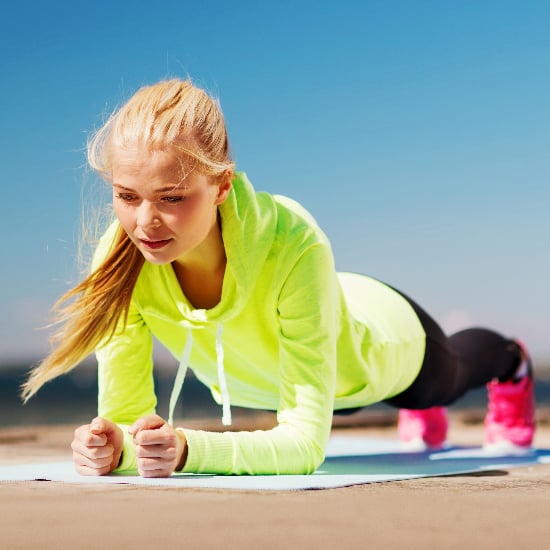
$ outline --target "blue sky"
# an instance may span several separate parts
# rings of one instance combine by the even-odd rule
[[[169,76],[188,76],[219,98],[227,118],[234,158],[258,189],[291,195],[315,215],[332,240],[338,269],[368,273],[387,281],[413,296],[450,331],[472,324],[489,326],[526,340],[537,357],[550,358],[550,251],[550,70],[550,1],[243,1],[23,2],[4,3],[0,13],[0,98],[1,112],[0,154],[3,226],[7,229],[0,280],[0,358],[33,358],[47,350],[48,308],[77,276],[76,259],[83,190],[102,186],[85,168],[86,137],[117,104],[141,86]]]

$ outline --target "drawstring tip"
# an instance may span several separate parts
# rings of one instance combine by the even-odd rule
[[[232,424],[230,402],[230,397],[228,391],[224,368],[224,353],[222,339],[223,326],[220,322],[217,327],[216,340],[216,348],[217,362],[218,378],[220,387],[222,406],[222,421],[223,425],[228,426]]]
[[[228,426],[232,425],[232,419],[230,411],[229,413],[224,413],[222,417],[222,423],[224,426]]]

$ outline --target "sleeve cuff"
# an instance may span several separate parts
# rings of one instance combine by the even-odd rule
[[[123,449],[119,465],[115,468],[114,472],[137,471],[137,462],[135,452],[135,447],[132,436],[128,432],[129,426],[124,424],[117,424],[122,431],[123,435]]]
[[[229,432],[221,433],[216,433],[206,432],[199,430],[182,429],[186,437],[188,448],[187,459],[181,471],[185,473],[208,473],[229,474],[233,469],[233,463],[234,447],[233,434]]]

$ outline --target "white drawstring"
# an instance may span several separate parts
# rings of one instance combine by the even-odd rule
[[[217,358],[218,378],[222,399],[222,421],[223,425],[231,425],[232,421],[231,415],[230,400],[226,381],[224,365],[224,353],[222,339],[223,326],[220,322],[217,326],[216,339],[216,350]]]
[[[224,364],[224,353],[222,339],[223,326],[220,322],[217,326],[216,339],[217,371],[222,400],[222,423],[225,425],[231,425],[232,421],[230,403],[230,399],[225,375]],[[193,337],[192,328],[189,326],[187,340],[185,346],[177,371],[169,402],[169,412],[168,423],[173,426],[173,418],[176,404],[182,389],[187,370],[190,364],[190,360],[193,344]]]
[[[170,398],[169,405],[169,414],[168,423],[173,426],[173,416],[177,400],[181,392],[187,370],[189,365],[193,342],[193,336],[191,327],[189,327],[187,340],[177,372]]]

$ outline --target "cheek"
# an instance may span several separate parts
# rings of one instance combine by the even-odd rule
[[[113,206],[114,212],[117,218],[123,227],[127,229],[133,225],[132,216],[131,210],[115,203]]]

